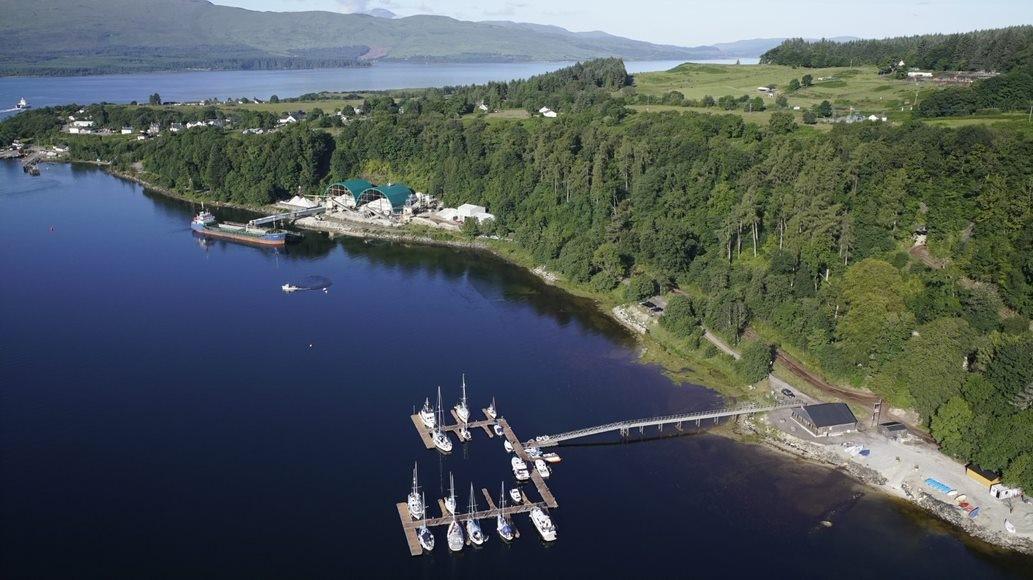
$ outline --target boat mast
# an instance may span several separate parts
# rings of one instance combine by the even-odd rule
[[[462,391],[461,404],[464,408],[468,408],[467,401],[466,391],[465,378],[465,372],[462,375],[462,387],[461,385]]]
[[[474,487],[471,481],[470,488],[470,497],[469,512],[472,516],[476,511],[476,502],[474,494]]]
[[[504,482],[502,482],[501,487],[501,491],[499,509],[499,515],[502,515],[502,511],[506,506],[505,493],[505,489]]]

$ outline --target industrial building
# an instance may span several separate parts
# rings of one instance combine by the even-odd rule
[[[845,403],[824,403],[804,406],[793,410],[792,417],[797,423],[813,436],[818,437],[833,436],[856,431],[857,425],[857,419]]]

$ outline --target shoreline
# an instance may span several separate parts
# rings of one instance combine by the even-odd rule
[[[1016,535],[1007,536],[989,529],[964,516],[953,506],[909,484],[901,483],[899,487],[891,485],[886,475],[876,469],[839,456],[828,449],[792,436],[772,426],[760,427],[750,417],[736,422],[731,430],[714,434],[731,438],[741,443],[761,444],[767,449],[812,464],[843,472],[856,482],[887,497],[919,509],[924,513],[946,523],[966,541],[977,540],[994,549],[1033,555],[1033,540]],[[596,297],[580,294],[560,283],[562,279],[542,266],[530,266],[501,251],[489,243],[476,240],[440,239],[414,232],[409,228],[393,228],[340,220],[331,221],[309,217],[299,219],[294,224],[298,229],[360,239],[374,239],[403,244],[407,243],[479,251],[523,269],[543,282],[574,297],[591,299],[599,311],[629,332],[641,346],[649,335],[647,328],[630,319],[622,305],[611,308]],[[201,203],[201,201],[149,183],[137,174],[119,171],[108,165],[91,162],[83,162],[99,167],[112,176],[134,182],[157,193],[180,201]],[[230,203],[204,200],[206,204],[270,215],[276,211],[269,207],[256,207]],[[723,397],[728,394],[715,388]]]

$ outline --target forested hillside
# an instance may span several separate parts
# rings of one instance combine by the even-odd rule
[[[1022,132],[974,126],[951,130],[915,123],[898,126],[874,123],[835,126],[829,133],[798,126],[784,113],[774,113],[768,126],[749,125],[736,115],[632,113],[610,95],[629,79],[618,61],[601,61],[519,83],[429,91],[393,99],[384,95],[366,100],[366,116],[341,126],[334,137],[317,129],[325,117],[269,135],[240,137],[213,129],[196,130],[148,142],[76,140],[81,157],[112,159],[121,168],[142,160],[150,180],[183,191],[219,199],[258,203],[293,194],[299,186],[314,193],[331,180],[360,175],[379,181],[402,180],[452,203],[473,202],[488,206],[499,218],[490,232],[511,237],[536,259],[586,287],[632,299],[678,288],[664,326],[687,345],[698,344],[701,323],[737,342],[751,326],[841,382],[872,388],[896,405],[917,409],[948,453],[1005,472],[1007,479],[1033,489],[1033,253],[1033,141]],[[559,118],[499,121],[464,115],[483,99],[534,109],[546,103],[560,111]],[[929,246],[910,252],[916,231],[928,230]]]

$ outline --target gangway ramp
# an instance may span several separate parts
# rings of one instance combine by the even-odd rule
[[[321,205],[316,207],[300,209],[295,211],[285,212],[254,219],[249,221],[247,225],[254,226],[277,222],[289,222],[301,218],[321,214],[325,212],[326,208]]]

